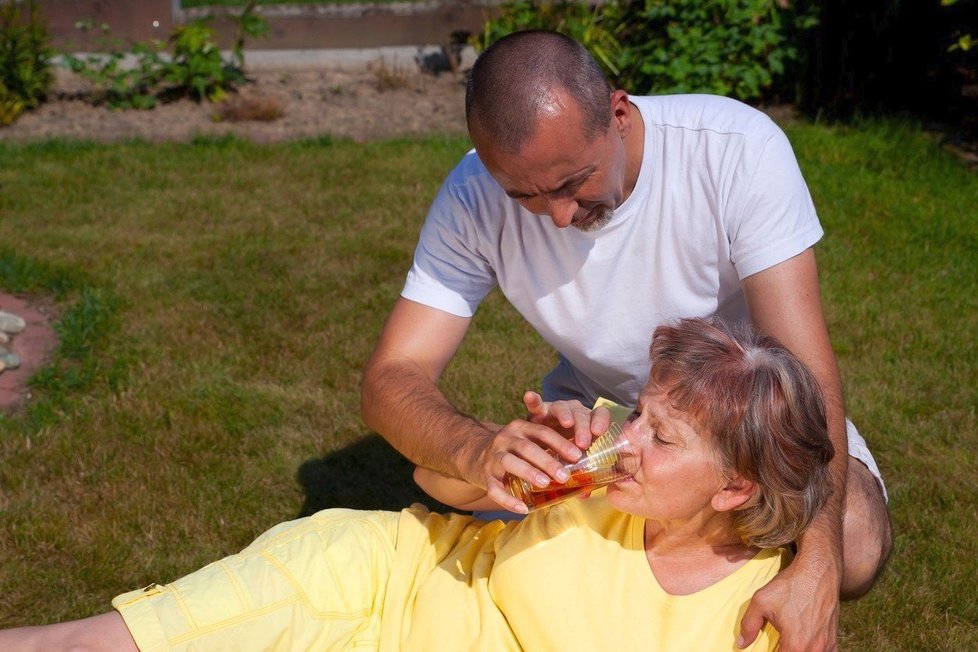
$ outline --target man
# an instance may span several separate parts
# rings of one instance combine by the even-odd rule
[[[632,406],[649,373],[641,341],[654,326],[680,317],[718,315],[735,320],[747,320],[788,347],[812,369],[825,395],[835,456],[832,466],[835,495],[801,539],[794,563],[756,594],[741,623],[742,641],[750,643],[766,618],[782,632],[781,650],[833,649],[836,645],[839,597],[855,599],[870,589],[887,556],[891,540],[882,480],[864,441],[845,419],[841,382],[822,314],[813,246],[823,233],[787,138],[766,116],[733,100],[707,96],[635,97],[609,87],[598,66],[581,45],[556,33],[535,31],[509,35],[485,51],[474,65],[466,95],[467,124],[475,148],[448,177],[429,211],[406,283],[363,373],[361,409],[364,420],[417,465],[484,487],[491,498],[510,511],[525,512],[525,507],[505,490],[502,479],[509,472],[540,486],[562,479],[560,466],[544,448],[572,460],[606,424],[552,401],[575,398],[588,406],[598,395]],[[437,381],[462,340],[479,301],[497,284],[513,305],[559,353],[558,365],[543,381],[543,399],[530,392],[525,398],[532,422],[518,421],[502,426],[459,413],[438,389]],[[564,441],[555,428],[574,432],[574,441]]]

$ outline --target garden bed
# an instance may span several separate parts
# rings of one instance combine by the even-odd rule
[[[93,106],[86,96],[87,84],[74,74],[61,70],[49,99],[37,109],[22,115],[14,124],[0,129],[0,140],[25,141],[53,138],[66,138],[110,142],[133,139],[152,141],[188,141],[196,137],[218,137],[231,134],[261,143],[328,136],[361,142],[392,137],[465,133],[463,77],[449,72],[438,74],[421,72],[414,61],[386,63],[380,61],[355,68],[322,65],[258,66],[249,68],[250,82],[225,105],[181,99],[150,110],[113,110],[105,106]],[[281,114],[274,120],[246,119],[249,106]]]

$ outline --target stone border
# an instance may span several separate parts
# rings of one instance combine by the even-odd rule
[[[0,373],[0,410],[7,412],[13,411],[32,397],[27,383],[37,370],[47,363],[59,343],[51,324],[56,316],[54,308],[37,301],[26,295],[0,294],[0,309],[18,315],[27,322],[25,329],[11,337],[11,341],[5,346],[20,358],[20,366],[15,369],[7,369]]]

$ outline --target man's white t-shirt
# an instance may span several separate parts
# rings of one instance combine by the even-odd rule
[[[402,297],[460,316],[471,317],[482,299],[498,284],[504,295],[559,354],[559,365],[543,380],[545,399],[576,398],[589,405],[600,395],[633,406],[649,372],[648,349],[655,326],[683,317],[701,317],[717,314],[732,320],[748,320],[741,280],[799,254],[816,243],[824,233],[787,137],[766,115],[735,100],[705,94],[631,98],[645,124],[644,156],[636,186],[605,227],[592,232],[555,227],[549,217],[532,214],[503,192],[473,151],[466,155],[445,181],[426,218]]]

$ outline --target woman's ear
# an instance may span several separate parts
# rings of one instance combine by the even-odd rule
[[[726,480],[725,484],[715,493],[711,501],[711,505],[715,511],[721,512],[733,511],[742,507],[752,499],[758,491],[755,483],[738,475],[734,478]]]

